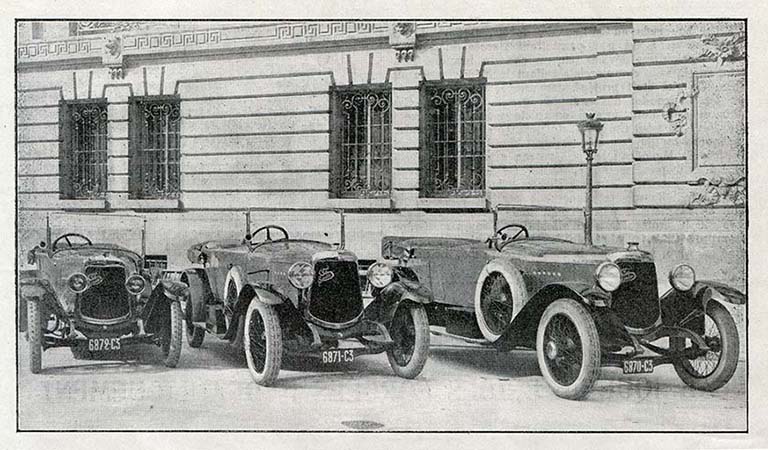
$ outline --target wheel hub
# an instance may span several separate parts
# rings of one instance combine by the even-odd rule
[[[549,341],[546,345],[545,351],[548,359],[553,360],[558,356],[558,349],[556,343],[553,341]]]

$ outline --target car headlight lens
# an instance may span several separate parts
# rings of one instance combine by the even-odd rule
[[[68,279],[68,285],[71,290],[76,293],[80,293],[85,291],[89,286],[89,281],[86,275],[82,273],[73,273]]]
[[[138,295],[144,290],[146,286],[146,282],[144,278],[138,274],[134,274],[129,277],[125,282],[125,286],[128,292],[134,295]]]
[[[690,266],[686,264],[681,264],[674,267],[669,274],[669,280],[674,289],[683,292],[685,292],[691,289],[695,283],[696,279],[694,269]]]
[[[288,269],[288,279],[291,284],[298,289],[305,289],[310,287],[314,278],[314,271],[311,265],[305,262],[296,262]]]
[[[595,274],[596,280],[599,286],[604,290],[608,292],[613,292],[621,285],[621,272],[619,267],[615,264],[611,262],[604,262],[597,267]]]
[[[370,282],[374,287],[378,288],[382,288],[386,286],[391,283],[392,279],[392,269],[386,264],[378,262],[370,266],[367,273],[367,277]]]

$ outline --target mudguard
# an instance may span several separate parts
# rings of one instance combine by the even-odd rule
[[[188,286],[180,281],[172,280],[168,279],[164,279],[160,281],[160,285],[155,289],[162,289],[163,294],[172,301],[178,301],[185,300],[189,294],[189,290]]]
[[[54,296],[55,298],[55,292],[47,279],[34,277],[32,278],[24,278],[20,279],[19,284],[20,294],[22,298],[28,301],[34,301],[42,299],[47,295]]]
[[[736,289],[722,283],[711,281],[697,281],[688,292],[680,292],[670,288],[660,299],[662,324],[672,326],[679,325],[684,321],[684,327],[696,331],[701,331],[704,323],[703,315],[699,315],[697,319],[690,319],[689,315],[696,311],[706,311],[708,302],[712,300],[739,305],[745,305],[747,300],[745,295]]]
[[[570,282],[554,283],[546,285],[536,292],[516,315],[502,334],[493,344],[499,350],[506,351],[518,346],[534,348],[535,344],[536,333],[540,319],[546,309],[553,301],[563,298],[571,298],[591,307],[600,307],[607,306],[610,302],[610,295],[595,288],[593,284],[574,281]],[[591,308],[597,310],[601,310],[606,308]],[[616,326],[609,326],[610,330]]]
[[[189,300],[191,304],[187,306],[188,309],[191,305],[191,322],[204,322],[207,317],[207,312],[206,305],[213,301],[213,295],[205,271],[201,269],[187,269],[181,277],[187,281],[189,293]]]
[[[390,284],[378,291],[373,300],[365,309],[364,313],[364,317],[369,320],[380,323],[389,324],[394,316],[397,309],[400,304],[408,301],[420,304],[430,304],[433,300],[433,294],[428,288],[415,281],[401,278],[401,279]]]
[[[286,301],[291,302],[275,292],[255,284],[246,284],[241,290],[239,294],[238,300],[234,308],[235,315],[245,314],[251,301],[258,301],[264,304],[274,306],[282,304]]]

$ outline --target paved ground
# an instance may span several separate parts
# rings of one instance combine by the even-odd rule
[[[226,345],[209,336],[201,349],[184,347],[179,367],[169,370],[157,364],[158,350],[148,347],[138,353],[132,362],[75,361],[68,349],[47,350],[43,356],[43,374],[33,375],[28,371],[27,342],[19,334],[19,426],[21,430],[159,429],[190,430],[468,430],[540,431],[569,430],[652,430],[743,431],[746,427],[745,362],[740,362],[736,375],[726,387],[714,393],[696,392],[684,386],[669,366],[659,367],[653,375],[626,377],[615,369],[605,369],[591,396],[581,403],[555,398],[543,381],[533,351],[499,354],[491,350],[471,348],[446,338],[432,336],[433,347],[425,371],[415,381],[394,377],[384,355],[361,357],[349,366],[326,368],[319,363],[293,362],[281,372],[277,386],[262,389],[251,381],[244,361]]]

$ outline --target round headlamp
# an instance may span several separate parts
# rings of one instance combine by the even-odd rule
[[[367,272],[367,278],[374,287],[378,288],[382,288],[391,283],[393,274],[390,266],[384,263],[378,262],[370,266]]]
[[[288,279],[291,284],[298,289],[305,289],[310,287],[313,281],[315,273],[311,265],[305,262],[296,262],[288,269]]]
[[[619,267],[615,264],[611,262],[602,262],[597,268],[595,272],[595,277],[598,284],[602,289],[608,292],[613,292],[621,285],[621,272]]]
[[[674,267],[669,274],[669,279],[670,283],[675,290],[683,292],[689,291],[693,286],[696,280],[694,268],[686,264],[681,264]]]
[[[68,285],[71,290],[76,293],[81,293],[88,289],[89,285],[89,281],[86,275],[82,273],[73,273],[68,279]]]
[[[135,274],[129,277],[125,282],[125,286],[128,292],[134,295],[138,295],[145,289],[146,285],[146,281],[141,275]]]

